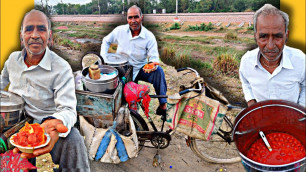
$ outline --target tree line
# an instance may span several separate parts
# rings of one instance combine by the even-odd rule
[[[40,9],[48,13],[62,15],[93,14],[120,14],[124,11],[126,12],[129,7],[136,4],[142,9],[143,13],[148,14],[153,13],[153,9],[155,9],[157,13],[162,13],[162,9],[166,9],[166,13],[176,13],[176,0],[128,0],[93,0],[89,3],[83,4],[84,5],[65,3],[61,2],[53,6],[48,5],[48,0],[46,0],[44,4],[35,4],[36,9]],[[178,13],[199,13],[222,12],[234,12],[255,11],[266,3],[270,3],[280,9],[280,0],[178,0]]]

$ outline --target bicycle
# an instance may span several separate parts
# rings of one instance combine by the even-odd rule
[[[226,115],[225,114],[224,121],[217,134],[213,138],[212,140],[206,141],[190,137],[186,138],[186,143],[197,156],[206,161],[214,163],[233,163],[241,161],[241,159],[236,149],[234,144],[230,144],[233,142],[231,134],[232,134],[234,118],[231,118]],[[134,122],[137,132],[139,143],[139,150],[142,149],[146,141],[150,141],[153,146],[153,148],[157,148],[157,153],[159,149],[164,149],[168,147],[170,143],[173,130],[169,129],[163,132],[166,119],[167,118],[161,115],[162,125],[159,131],[150,116],[151,115],[146,116],[150,125],[153,129],[153,131],[150,131],[147,123],[141,115],[136,111],[130,109],[130,113]],[[200,94],[205,88],[206,97],[207,96],[211,98],[217,99],[221,102],[227,102],[228,111],[235,110],[239,110],[243,109],[237,106],[233,106],[228,103],[226,99],[219,98],[215,96],[211,89],[207,87],[203,87],[199,79],[193,83],[191,88],[186,88],[178,93],[182,95],[192,91]],[[196,78],[200,78],[199,73],[195,70],[188,67],[186,68],[177,69],[178,72],[188,70],[196,74]],[[168,98],[168,96],[154,95],[148,95],[152,98]],[[139,104],[143,110],[145,109]]]

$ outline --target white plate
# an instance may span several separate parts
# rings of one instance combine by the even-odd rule
[[[17,134],[16,132],[15,134],[10,137],[10,143],[14,146],[18,148],[21,152],[29,153],[33,153],[34,150],[40,148],[45,147],[50,141],[50,137],[46,132],[45,135],[47,139],[45,143],[41,145],[33,147],[23,146],[21,146],[15,143],[13,139]]]

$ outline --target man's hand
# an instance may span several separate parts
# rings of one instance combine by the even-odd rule
[[[254,104],[257,103],[255,99],[253,99],[247,102],[248,106],[249,107]]]
[[[28,158],[26,159],[32,158],[51,152],[51,151],[58,140],[59,138],[58,134],[60,133],[64,133],[68,131],[68,129],[67,127],[63,125],[62,121],[57,119],[48,119],[41,124],[41,127],[43,127],[45,131],[45,132],[49,134],[51,139],[48,145],[42,148],[37,149],[36,148],[32,154],[28,153],[22,153],[21,156],[23,158]],[[13,152],[15,153],[19,152],[19,150],[18,148],[14,148]]]
[[[159,63],[157,62],[153,62],[148,64],[153,65],[154,65],[154,68],[153,69],[148,71],[144,70],[145,73],[150,73],[156,70],[157,69],[157,65],[159,65]]]

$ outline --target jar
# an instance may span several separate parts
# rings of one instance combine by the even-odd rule
[[[89,72],[89,77],[94,80],[96,80],[100,79],[101,75],[100,73],[100,69],[98,65],[92,64],[94,65],[90,65]]]

